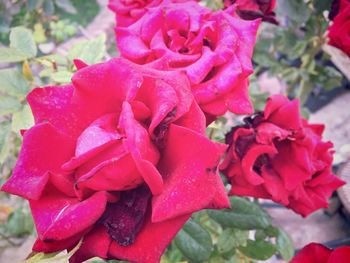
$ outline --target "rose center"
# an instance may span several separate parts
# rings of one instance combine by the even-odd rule
[[[122,192],[121,196],[119,201],[108,205],[105,213],[102,219],[102,223],[106,228],[109,236],[119,244],[123,246],[127,246],[134,243],[136,237],[139,232],[142,228],[146,214],[147,209],[151,194],[148,188],[142,186],[130,191]]]

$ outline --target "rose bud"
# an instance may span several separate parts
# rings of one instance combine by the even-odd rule
[[[226,138],[227,142],[230,146],[228,150],[224,161],[220,168],[230,180],[232,187],[229,195],[249,196],[270,199],[289,208],[305,217],[319,208],[327,207],[327,200],[336,189],[345,183],[332,173],[332,142],[322,142],[323,125],[310,124],[300,116],[298,100],[291,100],[281,95],[274,95],[268,99],[265,110],[245,119],[245,124],[233,128]]]

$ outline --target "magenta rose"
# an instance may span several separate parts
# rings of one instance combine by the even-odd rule
[[[336,47],[340,49],[350,57],[350,1],[346,0],[341,0],[339,4],[339,8],[333,20],[333,23],[329,26],[328,30],[329,44]]]
[[[232,195],[249,196],[270,199],[287,207],[302,215],[305,216],[320,208],[328,206],[327,200],[336,189],[345,183],[331,172],[333,156],[332,142],[322,142],[323,125],[312,125],[302,118],[299,111],[299,100],[292,101],[281,95],[274,95],[268,99],[265,110],[245,119],[245,124],[233,128],[226,138],[230,145],[221,168],[230,181],[232,186],[230,193]]]
[[[116,16],[116,21],[118,26],[128,26],[132,24],[145,14],[149,8],[155,7],[164,3],[171,2],[179,2],[192,1],[190,0],[109,0],[108,8],[114,12]]]
[[[242,19],[249,20],[260,18],[264,21],[269,22],[274,24],[278,24],[275,15],[274,10],[276,6],[276,0],[223,0],[225,9],[231,6],[231,5],[235,5],[235,11]]]
[[[33,250],[47,253],[73,248],[83,237],[83,244],[73,256],[70,262],[81,262],[92,257],[129,260],[133,262],[158,262],[164,250],[192,213],[200,209],[229,207],[229,202],[216,168],[226,146],[211,141],[205,137],[205,118],[192,96],[187,78],[183,74],[175,72],[162,72],[136,65],[122,59],[114,59],[107,62],[90,66],[78,65],[83,66],[72,78],[72,84],[60,87],[35,88],[27,97],[35,118],[35,126],[25,132],[21,152],[12,176],[3,186],[1,190],[28,198],[38,234]]]
[[[128,27],[116,27],[116,33],[117,43],[122,57],[126,58],[139,64],[144,64],[150,67],[163,70],[170,70],[185,72],[191,84],[192,93],[202,109],[206,114],[215,116],[222,115],[228,110],[238,114],[252,113],[252,108],[248,93],[248,77],[253,71],[251,60],[256,34],[260,21],[245,21],[237,17],[233,17],[224,11],[213,12],[193,1],[179,3],[170,3],[150,9],[147,13],[135,23]]]
[[[345,246],[334,249],[330,249],[326,247],[321,244],[314,243],[310,243],[301,250],[289,263],[345,263],[349,262],[350,256],[350,246]]]

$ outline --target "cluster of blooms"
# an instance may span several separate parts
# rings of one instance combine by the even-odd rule
[[[76,59],[77,70],[70,85],[36,88],[27,97],[35,119],[35,125],[23,133],[23,145],[13,174],[1,190],[21,196],[29,201],[38,234],[33,250],[48,253],[72,248],[83,238],[83,243],[69,261],[78,263],[96,256],[106,259],[121,259],[133,262],[158,262],[166,247],[192,214],[202,209],[222,209],[230,206],[224,185],[218,173],[221,157],[226,156],[220,168],[232,182],[231,194],[267,198],[279,202],[304,216],[327,204],[327,197],[343,183],[331,173],[332,154],[331,143],[321,142],[322,126],[310,124],[300,117],[298,102],[279,96],[271,97],[264,111],[246,118],[244,126],[234,127],[227,137],[227,145],[214,142],[205,136],[206,125],[228,111],[238,114],[252,114],[253,110],[248,93],[248,77],[253,71],[251,59],[260,20],[251,20],[251,8],[263,18],[273,14],[274,1],[257,1],[251,5],[244,5],[245,1],[239,1],[225,10],[213,11],[190,0],[111,0],[109,6],[116,14],[116,38],[121,57],[92,66]]]
[[[329,18],[333,20],[333,23],[328,29],[329,44],[338,48],[342,50],[346,55],[350,56],[350,0],[334,0]]]

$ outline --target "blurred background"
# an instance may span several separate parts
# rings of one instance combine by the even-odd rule
[[[118,55],[115,42],[113,28],[115,24],[114,14],[107,9],[108,0],[0,0],[0,47],[4,48],[0,54],[0,186],[10,176],[21,144],[21,130],[32,126],[34,120],[24,97],[33,87],[68,83],[75,70],[73,59],[78,58],[90,65]],[[251,77],[250,93],[256,110],[262,110],[266,99],[270,94],[282,93],[301,100],[303,115],[313,123],[321,122],[326,124],[325,139],[333,141],[335,149],[334,172],[350,183],[350,82],[350,58],[337,49],[327,45],[326,30],[329,24],[328,13],[331,4],[331,0],[277,0],[276,17],[279,24],[263,23],[259,31],[254,57],[255,74]],[[350,188],[344,185],[331,200],[329,209],[316,212],[306,219],[276,204],[262,201],[261,205],[270,214],[275,225],[285,230],[291,238],[290,249],[298,249],[310,242],[318,242],[334,247],[341,245],[350,244]],[[19,198],[0,192],[0,263],[19,262],[29,255],[35,238],[34,227],[27,203]],[[210,132],[214,139],[221,141],[232,124],[238,122],[235,116],[228,114],[209,127]],[[223,8],[220,0],[206,0],[201,3],[215,9]],[[275,256],[266,262],[285,262],[280,256]],[[174,260],[164,259],[164,262],[177,262]],[[210,262],[222,262],[211,258]]]

